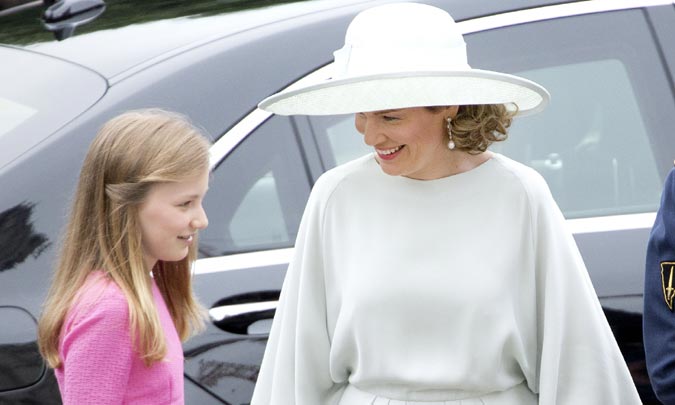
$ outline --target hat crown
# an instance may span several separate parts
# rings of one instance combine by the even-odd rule
[[[345,43],[354,46],[381,46],[385,44],[400,47],[431,47],[448,48],[461,47],[465,45],[462,35],[452,17],[445,11],[431,6],[415,3],[399,3],[380,6],[365,10],[357,15],[348,27],[345,38]]]
[[[415,3],[396,3],[376,7],[363,11],[356,16],[348,27],[343,48],[335,52],[336,77],[345,77],[398,72],[469,70],[467,59],[465,42],[453,18],[445,11],[431,6]]]

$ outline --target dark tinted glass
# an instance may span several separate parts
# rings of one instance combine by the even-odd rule
[[[540,83],[552,93],[551,103],[545,111],[534,116],[516,119],[511,129],[509,140],[491,148],[537,169],[546,179],[556,200],[568,219],[655,211],[658,206],[664,160],[664,150],[672,149],[670,139],[665,144],[661,134],[669,131],[661,117],[674,115],[675,108],[667,77],[647,21],[640,9],[565,18],[494,30],[467,36],[470,63],[476,67],[516,73]]]
[[[245,139],[214,171],[209,190],[204,205],[210,221],[209,227],[200,234],[200,249],[202,256],[209,257],[244,252],[289,247],[293,245],[306,199],[309,195],[310,185],[292,126],[288,118],[274,116]]]

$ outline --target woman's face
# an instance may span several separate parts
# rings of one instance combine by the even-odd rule
[[[396,175],[425,180],[445,177],[449,165],[451,153],[447,146],[448,139],[446,125],[446,117],[455,117],[458,107],[439,107],[433,110],[422,107],[358,113],[355,117],[355,124],[358,131],[363,134],[365,143],[375,148],[377,161],[384,172],[390,175]]]
[[[152,186],[145,200],[139,208],[139,218],[144,258],[145,265],[151,270],[158,260],[169,261],[180,261],[188,255],[190,245],[194,242],[197,231],[206,228],[208,220],[202,206],[202,202],[208,187],[209,174],[206,170],[202,175],[182,181],[171,183],[160,183]]]

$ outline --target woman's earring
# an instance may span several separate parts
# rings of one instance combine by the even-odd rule
[[[448,147],[451,151],[455,148],[455,144],[453,140],[452,131],[452,124],[451,126],[452,121],[451,117],[447,117],[446,119],[446,123],[447,131],[449,138]]]

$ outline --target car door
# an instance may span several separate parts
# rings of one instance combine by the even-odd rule
[[[644,365],[641,325],[644,261],[647,238],[658,207],[662,182],[675,157],[675,145],[669,120],[675,113],[672,79],[663,55],[672,55],[675,50],[663,48],[653,28],[654,16],[663,25],[667,16],[673,17],[673,4],[665,1],[648,8],[629,4],[604,6],[587,2],[573,3],[490,16],[461,22],[468,48],[470,65],[477,68],[514,73],[540,83],[552,93],[551,103],[542,114],[515,119],[507,142],[493,145],[490,149],[531,166],[544,176],[576,239],[603,307],[645,403],[658,403],[652,393]],[[353,125],[353,116],[306,117],[327,167],[339,164],[368,152]]]
[[[223,135],[222,139],[226,144],[226,151],[221,153],[222,144],[216,144],[212,150],[213,173],[204,207],[209,216],[209,227],[200,233],[200,259],[196,265],[194,286],[201,301],[209,307],[210,322],[206,331],[187,342],[184,347],[186,378],[206,391],[230,404],[244,404],[250,401],[278,296],[304,207],[312,183],[291,118],[254,113],[250,118]],[[249,133],[247,122],[255,120],[257,128]]]

